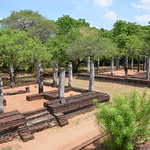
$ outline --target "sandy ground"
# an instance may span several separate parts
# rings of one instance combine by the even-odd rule
[[[30,88],[30,92],[28,93],[19,94],[15,95],[5,95],[4,98],[5,98],[7,102],[7,106],[4,107],[5,112],[14,111],[12,110],[17,110],[21,112],[25,112],[35,110],[43,107],[43,103],[48,100],[43,99],[32,101],[28,101],[26,100],[26,96],[29,95],[38,93],[38,86],[36,85],[31,85],[29,86]],[[17,87],[10,89],[4,89],[4,92],[7,92],[20,90],[24,90],[26,86],[20,86],[22,87]],[[64,94],[64,97],[72,96],[74,95],[81,94],[79,92],[69,91]],[[44,86],[44,92],[49,91],[56,90],[57,88],[46,86]]]

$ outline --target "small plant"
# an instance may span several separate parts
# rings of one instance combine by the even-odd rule
[[[139,94],[136,90],[131,91],[127,96],[115,96],[115,98],[108,104],[98,104],[95,100],[94,102],[96,105],[96,117],[99,125],[103,128],[106,133],[107,137],[108,137],[106,141],[107,145],[114,150],[131,150],[135,148],[139,143],[143,142],[149,138],[150,136],[150,96],[147,94],[146,89],[143,94]]]

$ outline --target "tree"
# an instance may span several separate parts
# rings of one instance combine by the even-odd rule
[[[1,29],[0,32],[0,54],[1,66],[6,69],[8,70],[8,67],[12,64],[14,65],[14,69],[17,70],[20,68],[21,69],[31,70],[31,68],[33,72],[35,66],[38,61],[42,61],[45,62],[50,60],[51,56],[51,55],[47,50],[46,48],[41,42],[38,38],[31,38],[29,37],[27,32],[23,31],[19,31],[15,29]]]
[[[30,36],[34,38],[35,36],[41,39],[42,42],[44,42],[50,37],[56,34],[57,28],[56,24],[51,20],[49,20],[45,18],[40,14],[38,12],[34,12],[31,10],[22,10],[18,12],[13,10],[9,17],[2,19],[1,24],[2,26],[6,26],[10,28],[19,30],[19,31],[23,30],[25,31],[29,30],[31,32],[27,32],[31,35]]]
[[[59,29],[58,33],[64,35],[65,33],[65,35],[70,33],[70,31],[71,31],[82,26],[86,26],[89,27],[89,23],[86,22],[85,19],[82,19],[76,20],[73,18],[72,18],[68,15],[63,15],[63,17],[58,18],[58,21],[57,19],[56,23],[58,26],[58,31]]]

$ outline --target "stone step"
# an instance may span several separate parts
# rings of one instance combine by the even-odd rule
[[[31,111],[23,113],[22,114],[26,117],[37,114],[43,112],[47,111],[47,109],[43,107],[43,108],[38,109]]]
[[[38,114],[34,114],[30,116],[27,116],[26,118],[27,123],[28,122],[35,119],[40,118],[44,116],[49,115],[49,112],[45,110],[46,111],[39,112]]]
[[[30,122],[27,122],[28,127],[30,127],[34,126],[39,125],[45,122],[49,122],[55,120],[55,118],[51,115],[50,114],[45,116],[29,121]]]

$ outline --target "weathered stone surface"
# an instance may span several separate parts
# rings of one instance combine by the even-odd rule
[[[93,101],[91,100],[98,99],[100,103],[101,102],[109,101],[109,95],[105,93],[93,92],[87,92],[85,93],[73,96],[67,98],[65,99],[69,102],[62,104],[61,104],[59,99],[56,99],[52,101],[54,102],[48,101],[44,103],[44,106],[47,107],[48,111],[50,111],[51,114],[59,113],[63,112],[61,113],[69,113],[73,111],[74,111],[74,112],[80,108],[82,109],[83,108],[89,106],[93,106]]]
[[[58,96],[59,98],[63,98],[64,97],[64,93],[65,79],[65,72],[64,68],[62,68],[60,69],[59,80],[59,87]]]
[[[112,57],[111,60],[111,75],[114,75],[114,57]]]
[[[17,136],[19,132],[19,136],[20,135],[22,139],[26,139],[26,141],[31,139],[31,137],[33,137],[30,133],[30,132],[27,127],[26,124],[25,118],[21,113],[16,110],[17,111],[8,112],[0,115],[0,143],[6,142],[11,140],[16,136]],[[21,130],[21,131],[20,133],[19,129],[22,126],[25,128]],[[24,133],[24,135],[22,134],[21,133]]]
[[[3,98],[3,83],[1,75],[0,78],[0,114],[4,113],[4,109]]]
[[[90,73],[90,56],[88,56],[87,61],[87,72]]]
[[[68,86],[71,87],[72,87],[72,75],[73,77],[72,72],[72,62],[69,62],[68,67]]]
[[[12,88],[15,84],[15,78],[14,71],[14,67],[11,63],[9,70],[10,74],[10,85]]]
[[[94,63],[92,61],[90,64],[90,74],[89,87],[89,92],[93,91],[94,87],[94,78],[95,74],[94,69]]]
[[[55,63],[53,65],[53,86],[56,86],[57,85],[58,71],[58,65],[59,64]]]
[[[39,63],[38,68],[38,85],[39,93],[43,93],[43,70],[41,64],[42,63]]]
[[[129,57],[125,56],[124,64],[124,68],[125,74],[128,74],[128,58]]]
[[[55,113],[54,115],[57,121],[59,126],[61,127],[67,125],[68,123],[68,121],[63,113]]]
[[[147,59],[147,78],[149,81],[150,77],[150,56],[148,56]]]

